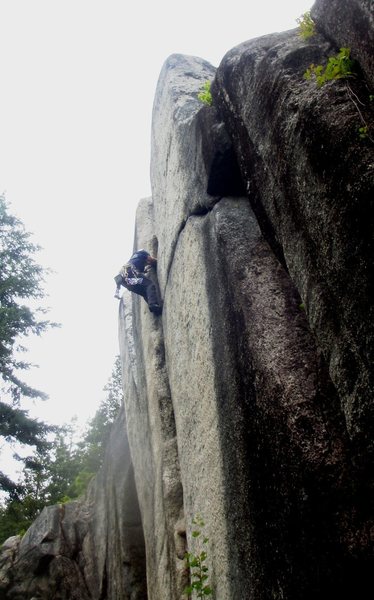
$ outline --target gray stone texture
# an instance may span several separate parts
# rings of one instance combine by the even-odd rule
[[[335,51],[339,32],[356,26],[344,3],[335,32],[327,3],[318,0],[314,8],[319,34],[304,42],[295,31],[265,36],[234,48],[224,58],[217,71],[202,59],[173,54],[163,66],[154,99],[151,170],[152,198],[142,199],[137,210],[134,249],[143,247],[159,258],[157,270],[149,275],[158,282],[164,312],[160,318],[151,314],[144,299],[125,290],[119,308],[119,339],[123,368],[126,420],[121,412],[104,467],[82,502],[46,509],[22,541],[13,537],[3,546],[0,558],[0,588],[7,599],[65,600],[76,597],[99,600],[182,600],[189,574],[183,557],[186,550],[197,553],[200,540],[193,537],[193,516],[202,515],[207,538],[207,562],[214,600],[297,600],[371,598],[373,563],[372,451],[373,427],[373,146],[356,135],[360,122],[344,81],[332,82],[319,89],[302,77],[310,63],[319,64]],[[203,106],[196,97],[206,80],[213,79],[213,106]],[[367,83],[360,76],[349,82],[353,92],[362,98]],[[361,108],[371,126],[373,107]],[[370,60],[362,59],[362,71],[370,73]],[[352,36],[365,38],[365,27]],[[361,56],[369,55],[361,39]]]
[[[191,216],[179,238],[166,292],[163,318],[167,363],[177,427],[186,521],[190,525],[195,513],[203,514],[211,550],[209,565],[216,598],[263,598],[270,594],[282,594],[286,597],[306,597],[311,590],[313,574],[309,562],[318,551],[320,569],[327,551],[320,536],[317,549],[312,542],[303,545],[288,530],[298,520],[298,529],[310,526],[303,513],[319,512],[312,495],[320,498],[325,491],[324,476],[341,477],[340,459],[344,453],[344,431],[324,414],[323,395],[327,392],[318,355],[294,286],[263,238],[247,200],[243,198],[223,198],[207,216]]]
[[[183,522],[183,492],[181,484],[175,424],[165,363],[165,352],[162,331],[162,320],[149,312],[145,299],[125,291],[120,306],[120,346],[124,369],[124,391],[130,444],[146,546],[148,599],[162,599],[166,593],[176,600],[183,597],[183,590],[187,583],[184,560],[185,546],[185,528]],[[157,241],[154,236],[153,207],[151,199],[144,199],[139,204],[136,222],[135,247],[145,247],[154,255],[157,251]]]
[[[238,105],[225,112],[219,103],[216,108],[198,107],[190,79],[203,81],[206,65],[190,57],[172,56],[163,67],[155,100],[152,157],[153,200],[143,201],[139,207],[135,247],[147,247],[159,257],[158,273],[164,304],[162,319],[154,319],[141,298],[125,298],[120,341],[125,350],[124,362],[130,364],[123,328],[129,322],[127,304],[133,304],[130,340],[140,341],[134,361],[138,388],[147,390],[148,397],[132,408],[133,391],[127,400],[131,446],[139,487],[161,478],[161,473],[150,479],[146,473],[158,473],[159,432],[160,427],[154,414],[154,392],[161,372],[167,379],[169,404],[174,416],[188,546],[194,552],[197,546],[191,535],[193,515],[202,514],[209,539],[208,562],[216,598],[308,598],[352,595],[354,589],[364,590],[369,576],[365,560],[369,560],[372,517],[364,499],[370,493],[371,481],[351,462],[361,454],[351,444],[344,405],[329,372],[329,364],[312,330],[311,306],[319,310],[315,295],[325,284],[321,276],[310,279],[309,292],[313,299],[300,299],[301,283],[310,277],[301,234],[295,240],[276,236],[265,210],[253,203],[262,227],[258,226],[237,171],[228,188],[238,195],[227,196],[227,177],[221,183],[214,167],[216,159],[236,151],[251,201],[252,182],[247,175],[255,159],[242,160],[240,132],[244,118]],[[275,58],[280,43],[297,47],[279,79],[291,80],[295,60],[302,85],[302,68],[331,48],[326,41],[306,47],[293,32],[253,42],[260,56],[265,45]],[[257,154],[266,150],[267,138],[280,121],[267,128],[265,115],[251,115],[262,129],[256,140]],[[145,534],[149,554],[156,549],[164,513],[155,509],[151,519],[156,536]],[[321,187],[313,183],[305,223],[319,217]],[[158,600],[164,592],[155,584],[162,574],[148,564],[149,596]],[[280,146],[270,161],[276,182],[283,150]],[[172,110],[179,87],[184,106],[179,120]],[[148,520],[144,489],[139,495],[144,524]],[[215,109],[221,110],[231,136],[231,145]],[[300,281],[289,275],[291,260],[299,267]],[[297,231],[290,209],[283,222],[291,221],[289,233]],[[240,86],[246,98],[251,92],[251,80],[246,88],[243,75]],[[330,327],[326,314],[320,314],[321,330]],[[216,93],[229,96],[218,78]],[[343,242],[338,236],[334,250],[344,253]],[[300,91],[296,88],[294,113],[299,110]],[[299,173],[296,159],[288,167]],[[165,363],[153,369],[161,354]],[[300,156],[306,165],[314,156]],[[211,184],[214,189],[207,200],[206,191]],[[268,198],[266,185],[259,196]],[[270,97],[269,88],[260,101]],[[184,90],[192,89],[189,101]],[[175,556],[168,565],[175,568]],[[305,95],[315,97],[309,88]]]
[[[197,96],[206,81],[213,79],[215,70],[210,64],[199,58],[173,54],[165,63],[161,71],[154,100],[152,122],[151,180],[155,215],[158,224],[157,233],[159,248],[159,279],[162,292],[164,292],[168,273],[179,232],[191,212],[205,212],[212,204],[212,199],[206,192],[206,172],[199,135],[196,116],[202,106]]]
[[[368,81],[369,85],[373,90],[374,84],[374,4],[372,0],[316,0],[311,12],[319,31],[332,41],[337,48],[344,47],[349,47],[352,51],[352,56],[359,64]]]
[[[303,79],[303,74],[310,63],[318,64],[325,61],[334,49],[318,35],[304,42],[296,30],[247,42],[230,51],[224,58],[218,70],[213,90],[214,100],[232,138],[251,203],[263,232],[274,252],[287,269],[299,292],[305,307],[309,324],[328,365],[330,376],[338,391],[350,437],[357,448],[356,460],[368,463],[373,451],[373,299],[374,152],[371,140],[360,140],[357,130],[361,124],[358,113],[348,94],[345,80],[333,81],[320,88]],[[367,91],[363,82],[359,78],[350,81],[351,89],[363,99]],[[368,106],[364,116],[373,129],[373,106]]]

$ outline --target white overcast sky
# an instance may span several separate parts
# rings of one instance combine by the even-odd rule
[[[33,414],[52,423],[65,423],[75,414],[81,422],[92,416],[104,395],[102,389],[109,377],[118,348],[117,323],[118,302],[114,298],[114,275],[132,252],[135,211],[139,199],[150,195],[149,175],[151,111],[157,80],[164,61],[173,52],[203,57],[217,67],[227,50],[244,41],[265,34],[296,27],[296,19],[312,6],[312,0],[229,0],[150,1],[108,0],[0,0],[0,193],[5,192],[12,214],[16,214],[34,235],[33,240],[44,248],[37,261],[55,271],[48,277],[46,305],[51,307],[49,317],[63,326],[28,342],[28,359],[40,366],[27,375],[28,382],[49,395],[50,399],[31,408]]]

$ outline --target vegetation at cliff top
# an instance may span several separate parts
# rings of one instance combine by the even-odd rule
[[[300,17],[296,20],[299,26],[299,34],[303,39],[307,39],[315,35],[316,31],[315,24],[314,20],[312,19],[310,11],[307,11]]]
[[[213,101],[211,93],[211,83],[210,81],[206,81],[203,86],[203,87],[202,91],[198,93],[198,99],[203,103],[208,105],[212,105]]]
[[[343,79],[347,80],[352,77],[356,77],[355,70],[355,64],[351,57],[351,52],[350,48],[342,47],[337,55],[329,57],[326,65],[317,65],[311,64],[304,74],[304,79],[309,80],[314,79],[318,87],[321,87],[329,81]],[[346,89],[349,99],[355,108],[361,122],[361,126],[357,130],[359,138],[363,140],[368,139],[374,144],[374,141],[370,135],[369,127],[363,115],[361,108],[365,106],[361,99],[356,95],[346,80]],[[369,101],[372,101],[372,95],[368,94]]]
[[[320,87],[329,81],[338,79],[347,78],[354,75],[354,63],[350,57],[351,50],[348,48],[342,47],[337,55],[329,57],[328,61],[326,65],[317,65],[311,64],[304,74],[304,78],[308,80],[312,79],[314,77],[319,88]]]

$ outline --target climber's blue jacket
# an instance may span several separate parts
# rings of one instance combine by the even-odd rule
[[[145,267],[147,260],[147,259],[150,255],[146,250],[142,249],[134,253],[131,257],[128,262],[138,271],[140,272],[144,272]]]

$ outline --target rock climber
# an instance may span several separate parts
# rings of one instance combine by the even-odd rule
[[[120,299],[119,293],[122,285],[131,292],[141,295],[146,301],[150,311],[156,315],[161,315],[162,309],[158,301],[156,285],[147,275],[146,272],[153,268],[157,269],[157,259],[153,257],[145,249],[140,249],[133,254],[127,263],[123,266],[118,275],[114,277],[116,284],[116,289],[115,298]]]

